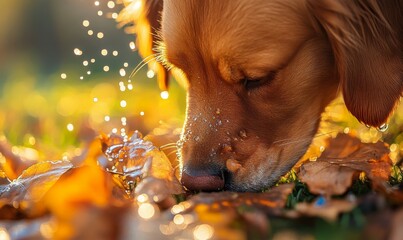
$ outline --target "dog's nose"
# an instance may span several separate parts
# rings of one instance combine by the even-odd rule
[[[209,192],[214,191],[218,191],[223,189],[225,184],[221,171],[201,171],[203,170],[195,171],[191,171],[187,168],[184,172],[183,170],[181,182],[188,190],[195,191],[205,191]]]

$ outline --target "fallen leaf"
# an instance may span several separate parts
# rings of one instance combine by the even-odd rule
[[[13,147],[8,143],[6,139],[0,139],[0,159],[4,157],[4,161],[0,161],[1,166],[9,179],[15,179],[27,168],[38,162],[38,153],[35,149],[22,147]]]
[[[202,204],[217,204],[218,206],[235,208],[245,206],[252,206],[261,210],[270,215],[280,215],[286,203],[288,196],[292,191],[294,187],[294,184],[282,184],[273,188],[266,192],[260,193],[243,193],[227,192],[205,193],[200,193],[187,200],[191,203],[195,205]]]
[[[45,162],[40,162],[23,171],[21,175],[16,179],[5,185],[0,185],[0,208],[6,205],[12,204],[14,208],[18,208],[23,211],[27,211],[28,215],[32,211],[36,212],[41,208],[39,203],[48,191],[65,172],[72,168],[72,164],[67,161],[54,161],[56,162],[47,161]]]
[[[266,238],[269,234],[270,229],[267,215],[281,215],[287,199],[293,188],[293,184],[283,184],[263,193],[240,193],[230,192],[200,193],[191,197],[187,200],[172,206],[169,210],[155,214],[151,217],[145,220],[139,217],[136,210],[129,213],[123,232],[123,239],[129,239],[208,239],[202,236],[208,235],[212,239],[244,240],[250,237],[260,239]],[[147,206],[153,206],[148,203]]]
[[[307,162],[302,165],[299,171],[298,176],[301,181],[307,184],[311,192],[315,194],[319,194],[328,196],[344,194],[351,185],[354,178],[358,176],[363,171],[369,179],[375,181],[384,181],[388,180],[391,172],[392,162],[388,156],[389,150],[386,144],[382,142],[372,143],[363,143],[357,138],[344,134],[339,134],[335,139],[329,139],[328,146],[321,156],[315,161],[311,162]]]
[[[311,203],[302,202],[304,203],[299,203],[295,206],[295,210],[300,214],[307,216],[315,217],[319,217],[327,220],[333,222],[337,219],[340,213],[348,212],[352,210],[356,205],[356,203],[349,201],[341,199],[330,199],[326,200],[324,197],[320,197],[315,201]]]
[[[57,221],[55,232],[59,239],[69,239],[77,233],[78,227],[75,223],[80,214],[95,208],[102,209],[110,207],[113,202],[112,193],[113,182],[110,175],[97,166],[84,166],[82,167],[74,168],[64,174],[60,178],[47,193],[42,202],[55,218]]]

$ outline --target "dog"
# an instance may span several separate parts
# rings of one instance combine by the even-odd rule
[[[326,106],[341,92],[348,110],[363,124],[378,127],[385,123],[399,101],[403,90],[403,1],[398,0],[233,0],[138,0],[129,2],[120,20],[136,22],[140,52],[146,57],[155,53],[161,65],[159,81],[162,89],[168,88],[168,69],[182,82],[187,92],[187,104],[186,117],[181,138],[178,143],[183,185],[190,190],[214,191],[219,190],[242,191],[259,191],[274,184],[281,176],[288,172],[306,151],[318,128],[321,114]],[[134,14],[127,10],[136,3],[140,13]]]

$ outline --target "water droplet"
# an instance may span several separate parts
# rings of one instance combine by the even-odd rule
[[[100,5],[99,1],[96,1],[94,2],[95,6],[99,6]]]
[[[108,53],[107,49],[102,49],[101,51],[101,55],[106,56]]]
[[[98,16],[102,16],[103,15],[103,11],[100,10],[97,12]]]
[[[216,114],[220,114],[221,112],[220,108],[217,108],[216,110]]]
[[[66,79],[67,78],[67,74],[63,73],[62,72],[61,77],[62,79]]]
[[[118,51],[114,50],[112,54],[114,55],[112,56],[118,56]]]
[[[122,117],[121,120],[123,126],[126,126],[127,122],[127,121],[126,117]]]
[[[120,103],[120,105],[123,109],[124,108],[127,106],[127,102],[124,100],[123,99]]]
[[[110,70],[109,66],[104,66],[103,69],[106,73],[107,72]]]
[[[94,34],[93,30],[88,30],[87,34],[90,36],[92,36]]]
[[[75,55],[80,56],[84,53],[80,50],[81,49],[76,48],[73,50],[73,51]]]
[[[112,1],[108,1],[107,5],[109,9],[110,8],[111,9],[115,7],[115,3]]]
[[[200,139],[200,137],[199,136],[195,136],[194,139],[197,143]]]
[[[121,68],[119,71],[120,76],[124,77],[125,75],[126,77],[126,73],[125,69]]]
[[[149,71],[148,69],[147,76],[149,78],[153,78],[155,76],[155,72],[154,71],[150,69]]]
[[[322,196],[318,198],[315,202],[315,206],[321,207],[325,205],[326,205],[326,198],[325,198]]]
[[[104,35],[102,32],[98,32],[97,35],[98,38],[101,39],[105,36]]]
[[[130,42],[129,45],[130,49],[133,50],[136,48],[136,47],[134,42]]]
[[[89,62],[86,60],[84,61],[83,62],[83,66],[88,66]]]
[[[168,91],[162,91],[160,94],[161,98],[165,100],[169,98],[169,94]]]
[[[246,138],[247,136],[246,130],[242,129],[244,130],[240,130],[239,135],[241,138]]]
[[[91,23],[87,20],[84,20],[82,24],[83,24],[84,27],[88,27],[90,24]]]
[[[377,128],[378,130],[378,131],[382,132],[386,132],[388,128],[388,124],[386,123],[385,123],[381,125]]]
[[[67,125],[67,130],[71,132],[74,130],[74,125],[70,123],[68,124]]]

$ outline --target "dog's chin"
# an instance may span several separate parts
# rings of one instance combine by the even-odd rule
[[[259,166],[250,161],[245,163],[245,165],[239,171],[234,173],[228,172],[224,172],[225,182],[224,190],[228,191],[245,192],[260,192],[266,190],[276,184],[282,176],[289,172],[292,168],[304,154],[309,145],[309,142],[305,142],[303,146],[300,146],[299,151],[293,150],[293,155],[281,154],[290,149],[270,149],[266,152],[272,152],[265,156],[265,158],[261,160]]]
[[[228,191],[243,192],[260,192],[266,190],[277,183],[280,178],[288,172],[290,171],[294,164],[294,160],[293,163],[289,164],[278,169],[262,169],[258,171],[258,175],[252,173],[250,176],[242,178],[238,177],[234,174],[229,172],[225,173],[225,185],[224,190]],[[297,159],[295,162],[299,160]]]

